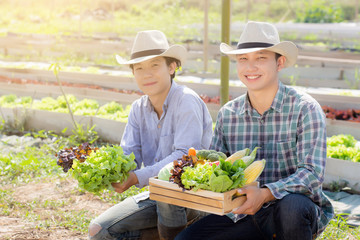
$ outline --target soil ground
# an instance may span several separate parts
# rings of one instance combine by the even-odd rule
[[[33,201],[41,202],[50,201],[65,201],[69,204],[47,208],[37,208],[31,209],[38,216],[40,216],[41,220],[58,221],[56,216],[58,211],[82,210],[87,211],[89,215],[95,217],[111,206],[110,204],[105,202],[93,195],[85,193],[74,193],[74,189],[76,188],[76,181],[67,180],[66,181],[56,182],[31,183],[17,187],[9,186],[2,187],[2,189],[10,189],[14,190],[13,196],[13,200],[22,203],[29,203]],[[24,217],[16,213],[10,213],[10,216],[0,216],[0,239],[19,240],[28,239],[61,240],[78,240],[87,239],[87,234],[81,233],[65,227],[39,227],[39,222],[36,221],[30,222]]]

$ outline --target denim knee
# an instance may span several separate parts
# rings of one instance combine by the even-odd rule
[[[298,194],[289,194],[280,201],[277,205],[277,213],[281,219],[286,220],[283,222],[285,222],[292,221],[290,222],[301,221],[303,217],[304,218],[312,220],[317,215],[316,206],[309,198],[304,195]]]
[[[186,225],[187,223],[186,208],[173,205],[161,202],[157,202],[157,209],[158,221],[163,225],[167,227],[178,227]]]
[[[304,195],[300,194],[290,194],[286,196],[276,204],[274,219],[277,230],[277,233],[284,236],[295,235],[304,237],[303,239],[311,239],[311,237],[316,231],[317,223],[317,219],[318,213],[316,204],[310,199]],[[310,238],[304,238],[306,236],[310,236]],[[286,238],[283,239],[289,239],[288,237]]]
[[[106,240],[106,239],[110,240],[115,239],[109,233],[107,229],[101,227],[101,225],[97,223],[91,222],[89,226],[88,235],[89,239],[92,240],[98,240],[96,239]]]
[[[157,221],[156,206],[156,202],[149,199],[147,199],[137,202],[133,197],[129,197],[123,201],[106,210],[106,211],[91,221],[89,229],[89,236],[92,235],[91,239],[128,239],[131,237],[139,237],[141,229],[151,228],[156,227]]]

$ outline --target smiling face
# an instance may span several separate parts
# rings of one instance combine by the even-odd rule
[[[276,55],[274,52],[264,50],[258,51],[245,54],[240,54],[236,56],[237,64],[237,71],[239,79],[245,84],[249,91],[262,91],[267,89],[271,89],[278,85],[278,73],[284,66],[284,64],[286,59],[283,55],[276,59]]]
[[[175,71],[176,67],[176,63],[172,62],[168,66],[164,57],[155,57],[157,58],[150,59],[146,61],[138,63],[133,65],[133,73],[138,86],[142,92],[147,95],[151,98],[158,98],[165,99],[170,89],[171,85],[171,76]]]

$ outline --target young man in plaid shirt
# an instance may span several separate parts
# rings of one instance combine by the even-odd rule
[[[258,22],[249,22],[245,27],[236,49],[224,43],[220,45],[221,52],[236,60],[238,76],[248,89],[247,93],[227,103],[219,112],[212,141],[210,148],[231,154],[242,149],[260,147],[256,156],[260,159],[266,159],[265,169],[259,178],[260,187],[245,187],[238,190],[241,194],[246,194],[247,198],[245,203],[226,216],[208,215],[179,234],[176,239],[232,239],[277,239],[298,240],[314,239],[323,231],[333,215],[333,209],[329,201],[322,191],[326,158],[326,126],[324,114],[319,104],[310,96],[283,85],[278,79],[278,73],[281,69],[295,65],[298,52],[296,45],[291,42],[280,42],[277,30],[273,24]]]

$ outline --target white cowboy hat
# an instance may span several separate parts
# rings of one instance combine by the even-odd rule
[[[176,45],[169,46],[167,39],[164,33],[160,31],[156,30],[150,30],[138,32],[135,38],[133,46],[131,51],[131,55],[130,60],[126,60],[118,55],[116,55],[117,62],[120,64],[129,65],[142,62],[159,56],[167,57],[171,57],[180,60],[181,64],[186,59],[186,55],[187,51],[183,46],[174,44]]]
[[[273,52],[278,53],[286,57],[286,59],[284,67],[289,67],[295,64],[297,57],[298,53],[298,49],[296,45],[290,41],[286,41],[280,42],[279,35],[277,30],[275,26],[269,23],[261,22],[257,22],[249,21],[246,25],[240,37],[240,39],[235,49],[224,42],[220,44],[220,51],[225,54],[234,59],[237,54],[244,54],[261,50],[265,49]]]

